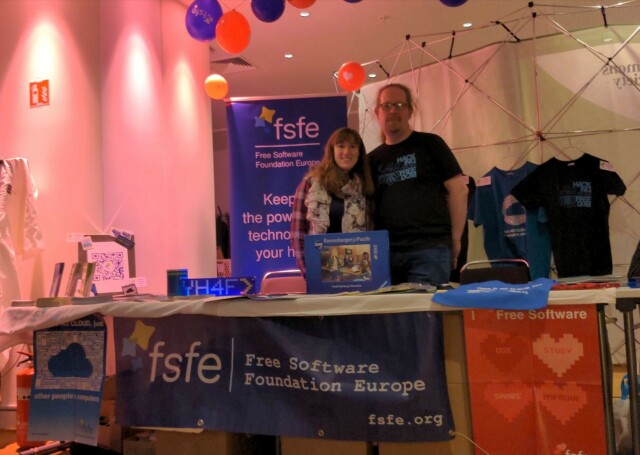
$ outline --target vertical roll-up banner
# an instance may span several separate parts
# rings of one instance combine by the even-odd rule
[[[311,165],[318,163],[322,156],[326,141],[336,129],[347,126],[347,101],[345,95],[335,96],[288,98],[232,99],[227,106],[228,137],[231,175],[231,237],[232,274],[236,276],[255,276],[258,290],[262,276],[267,272],[296,268],[295,257],[291,245],[289,232],[294,191]]]

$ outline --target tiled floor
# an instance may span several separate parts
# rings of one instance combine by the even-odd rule
[[[4,430],[0,430],[0,455],[11,454],[16,454],[17,445],[15,443],[15,432],[11,431]]]

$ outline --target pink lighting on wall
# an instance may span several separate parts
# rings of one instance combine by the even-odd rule
[[[39,192],[38,209],[46,248],[37,260],[24,261],[22,276],[24,298],[44,295],[54,262],[77,262],[77,245],[66,240],[71,232],[99,233],[112,226],[124,227],[136,234],[136,268],[147,280],[149,292],[166,290],[166,268],[187,266],[197,276],[215,275],[215,218],[211,118],[211,102],[201,85],[209,70],[208,48],[184,33],[185,5],[173,0],[0,0],[0,22],[5,44],[0,47],[0,133],[4,158],[27,157]],[[31,108],[32,87],[49,80],[49,105],[40,109]],[[43,101],[38,89],[38,104]]]
[[[54,73],[60,72],[58,66],[62,60],[63,47],[65,43],[64,37],[60,33],[54,23],[49,18],[44,18],[36,23],[26,45],[29,50],[28,67],[28,72],[38,78],[52,77]]]
[[[118,55],[114,60],[122,62],[122,92],[127,109],[123,112],[137,127],[141,124],[140,120],[157,118],[161,111],[159,90],[161,83],[158,77],[160,73],[157,57],[153,55],[147,42],[148,38],[132,30],[124,32],[121,37],[121,44],[116,51]]]
[[[186,137],[196,137],[198,128],[201,127],[198,117],[200,111],[194,93],[198,94],[201,93],[201,88],[196,82],[194,78],[193,70],[186,58],[179,58],[174,67],[171,80],[168,82],[174,89],[169,91],[172,98],[171,103],[173,110],[170,121],[174,126],[177,131],[182,131]],[[192,146],[187,148],[192,151]]]

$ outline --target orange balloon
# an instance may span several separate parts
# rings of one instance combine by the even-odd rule
[[[248,46],[251,33],[249,24],[245,16],[235,10],[231,10],[221,16],[216,26],[216,38],[221,48],[228,53],[240,53]]]
[[[293,6],[300,9],[304,9],[309,7],[313,5],[314,4],[316,0],[288,0],[289,3]]]
[[[205,81],[205,90],[209,97],[216,100],[223,99],[227,95],[228,91],[228,84],[225,78],[218,74],[214,73],[207,77]]]
[[[340,86],[346,91],[357,91],[363,84],[365,80],[365,72],[363,67],[358,62],[345,62],[340,68],[338,72],[338,81]]]

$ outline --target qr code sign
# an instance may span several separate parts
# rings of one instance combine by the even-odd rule
[[[125,257],[124,252],[101,252],[99,253],[91,253],[89,260],[96,263],[96,268],[94,277],[94,281],[98,282],[111,281],[119,281],[125,279]]]

